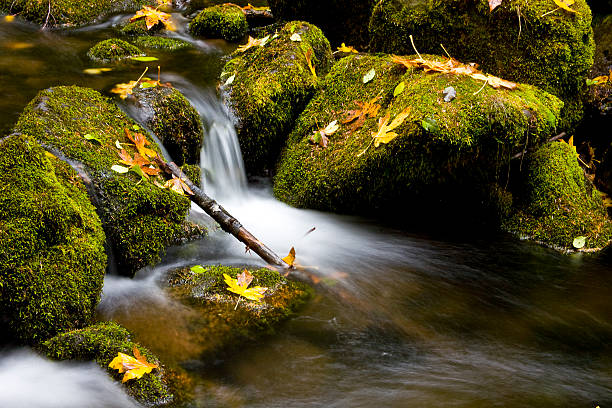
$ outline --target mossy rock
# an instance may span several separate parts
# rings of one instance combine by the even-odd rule
[[[161,189],[132,172],[121,174],[112,171],[111,167],[120,163],[115,142],[130,144],[124,129],[132,129],[137,125],[122,112],[116,105],[96,91],[82,87],[68,86],[50,88],[39,93],[25,108],[16,125],[16,131],[31,135],[40,142],[55,149],[68,158],[83,165],[92,182],[92,187],[96,193],[96,204],[120,273],[130,275],[140,268],[157,262],[164,253],[166,247],[192,237],[200,237],[204,233],[202,229],[183,221],[190,208],[190,200],[167,189]],[[83,138],[87,134],[95,136],[101,143]],[[159,153],[159,147],[152,141],[151,148]],[[133,148],[125,145],[131,155]],[[158,177],[160,184],[165,181]]]
[[[132,57],[145,55],[140,49],[133,45],[132,45],[125,41],[117,38],[112,38],[97,43],[91,48],[89,50],[87,54],[90,59],[100,62],[110,62],[125,59]]]
[[[160,32],[164,29],[164,25],[160,22],[149,29],[146,24],[145,19],[141,18],[132,22],[128,20],[123,26],[120,30],[121,34],[128,36],[146,36],[156,34]]]
[[[426,209],[441,199],[447,200],[452,207],[472,198],[468,191],[496,183],[508,173],[505,169],[511,155],[527,145],[536,145],[553,135],[562,103],[555,97],[532,86],[520,84],[516,90],[495,89],[467,76],[431,73],[415,68],[408,69],[392,62],[389,56],[372,56],[354,55],[343,58],[334,65],[315,96],[298,119],[281,157],[274,181],[274,194],[289,205],[338,212],[380,214],[398,213],[399,218],[408,219],[415,215],[407,209],[419,205]],[[394,131],[399,135],[387,144],[373,145],[372,131],[376,133],[380,119],[390,114],[390,122],[404,109],[409,109],[409,116]],[[374,101],[382,106],[377,115],[366,120],[361,128],[351,130],[352,123],[342,124],[350,110],[358,109],[357,102]],[[337,120],[341,128],[330,136],[327,148],[310,142],[314,132]],[[457,96],[450,102],[444,102],[443,89],[453,86]],[[394,91],[403,81],[404,91],[394,97]],[[375,75],[364,85],[364,77],[374,69]],[[427,58],[445,60],[440,57],[423,55]]]
[[[594,44],[591,23],[591,12],[585,0],[577,0],[571,7],[581,14],[575,14],[559,9],[552,13],[543,15],[557,7],[550,0],[505,0],[491,13],[487,0],[468,1],[460,0],[439,1],[435,0],[382,0],[377,3],[370,24],[371,50],[397,54],[415,53],[409,37],[413,36],[418,52],[441,54],[441,42],[453,57],[465,62],[476,62],[486,71],[509,80],[535,85],[563,99],[566,103],[563,114],[561,128],[576,124],[582,116],[581,98],[576,97],[584,90],[586,78],[593,62]]]
[[[224,266],[204,266],[202,272],[196,273],[187,268],[178,269],[169,274],[168,279],[170,296],[195,309],[198,313],[198,318],[190,324],[191,336],[201,339],[198,343],[202,346],[201,359],[207,360],[219,357],[221,352],[229,352],[246,343],[253,341],[262,335],[274,333],[279,323],[293,316],[312,296],[312,289],[306,284],[289,280],[281,276],[278,272],[267,269],[248,269],[254,278],[249,287],[260,286],[268,288],[260,302],[251,301],[228,291],[222,274],[226,274],[235,279],[237,274],[241,273],[244,269]]]
[[[182,40],[174,38],[169,38],[157,36],[148,36],[140,36],[133,41],[138,46],[144,48],[165,50],[166,51],[175,51],[187,49],[194,47],[189,42]]]
[[[367,46],[369,42],[368,26],[375,0],[362,0],[358,1],[348,0],[269,0],[271,11],[275,18],[286,21],[297,20],[307,21],[321,28],[326,36],[334,47],[343,42],[350,45],[363,48]]]
[[[134,11],[151,2],[147,0],[101,0],[90,2],[79,0],[55,0],[51,2],[51,9],[49,15],[49,2],[37,0],[0,0],[0,10],[13,14],[18,14],[22,17],[28,20],[41,25],[46,23],[52,26],[61,26],[65,27],[78,26],[94,23],[107,16],[112,14],[121,12]]]
[[[247,32],[248,27],[245,14],[238,5],[230,4],[223,4],[205,8],[190,22],[189,29],[193,35],[211,38],[221,38],[230,41],[236,41],[245,37]]]
[[[0,141],[0,311],[1,336],[24,343],[37,343],[62,331],[83,327],[90,323],[101,292],[107,259],[104,250],[105,236],[100,221],[79,177],[71,167],[43,150],[33,138],[23,135],[14,135]]]
[[[190,164],[198,163],[204,135],[203,126],[199,114],[186,98],[176,89],[169,87],[159,87],[139,88],[134,90],[133,94],[144,113],[145,124],[161,141],[176,164],[180,166],[185,163]]]
[[[123,384],[127,393],[143,405],[151,407],[173,406],[174,396],[171,390],[172,386],[167,370],[155,355],[142,346],[132,341],[130,333],[124,328],[113,322],[102,322],[80,330],[75,330],[60,334],[46,341],[39,346],[39,350],[49,358],[56,360],[69,360],[92,361],[99,365],[110,377],[117,381],[121,381],[123,374],[109,367],[109,364],[120,352],[134,357],[134,348],[138,349],[148,362],[160,366],[138,379],[129,380]]]
[[[541,147],[527,158],[524,180],[519,199],[514,202],[515,212],[504,224],[505,229],[522,237],[528,238],[558,249],[572,250],[574,239],[581,236],[586,237],[586,243],[582,250],[597,250],[608,245],[612,237],[612,223],[608,217],[600,194],[586,177],[578,162],[576,153],[567,143],[553,142]]]
[[[236,51],[223,69],[220,80],[226,84],[222,88],[224,99],[235,119],[238,136],[247,172],[252,173],[262,173],[265,169],[273,167],[284,140],[295,119],[307,103],[318,86],[318,77],[324,77],[332,63],[332,56],[329,44],[319,28],[304,22],[289,22],[275,36],[271,35],[263,47],[259,46],[252,47],[244,52]],[[312,53],[312,61],[317,77],[309,69],[306,58],[307,53]],[[299,37],[302,41],[292,41],[291,36],[295,39]],[[233,81],[227,82],[233,76]]]

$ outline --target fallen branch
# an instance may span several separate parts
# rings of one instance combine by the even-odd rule
[[[154,160],[163,171],[179,178],[191,189],[194,194],[189,196],[190,200],[200,207],[218,223],[224,231],[230,233],[254,252],[271,265],[286,269],[292,268],[277,255],[242,226],[240,222],[230,214],[213,199],[209,197],[186,176],[174,162],[167,163],[158,156]]]
[[[563,132],[547,140],[547,142],[552,142],[560,139],[566,136],[567,135],[566,132]],[[525,155],[528,151],[528,149],[526,149],[518,153],[511,157],[511,161],[512,160],[520,158]]]

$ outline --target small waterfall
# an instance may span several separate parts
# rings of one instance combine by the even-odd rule
[[[205,192],[214,199],[240,197],[246,194],[247,183],[242,156],[235,129],[226,110],[214,92],[201,89],[179,76],[171,75],[163,75],[164,81],[168,80],[187,98],[200,114],[206,133],[203,146],[201,151],[202,187]]]

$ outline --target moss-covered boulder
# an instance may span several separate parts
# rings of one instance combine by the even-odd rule
[[[105,238],[100,221],[79,177],[71,167],[43,150],[33,138],[23,135],[14,135],[0,141],[0,333],[5,339],[28,343],[37,343],[61,331],[79,328],[89,324],[100,296],[106,264],[104,245]]]
[[[427,210],[440,200],[455,208],[467,200],[479,201],[471,192],[499,181],[504,185],[507,172],[505,168],[510,156],[526,146],[540,143],[553,134],[562,104],[557,98],[530,85],[520,85],[514,90],[495,89],[465,75],[426,73],[421,69],[404,67],[392,62],[390,56],[370,56],[354,55],[342,59],[334,65],[315,96],[298,119],[281,157],[274,181],[274,193],[281,200],[295,206],[342,212],[377,214],[397,213],[400,219],[416,218],[408,209],[420,206]],[[372,136],[379,128],[378,123],[388,115],[389,124],[402,112],[407,112],[407,118],[393,131],[399,136],[385,144],[375,147]],[[355,121],[342,124],[351,113],[367,102],[380,105],[358,128]],[[317,140],[318,130],[337,120],[340,128],[330,136],[326,147],[312,142]],[[445,102],[444,89],[453,87],[456,98]],[[444,60],[434,56],[423,56],[428,58]],[[397,86],[405,88],[400,94]]]
[[[146,35],[137,37],[134,41],[135,45],[144,48],[165,50],[166,51],[175,51],[187,49],[194,47],[189,42],[175,38],[169,38],[157,36],[149,36]]]
[[[116,38],[112,38],[97,43],[91,48],[89,50],[87,54],[90,59],[100,62],[110,62],[125,59],[132,57],[145,55],[144,53],[137,47],[123,40]]]
[[[370,24],[371,50],[400,54],[414,53],[409,36],[413,36],[418,52],[441,53],[441,42],[453,57],[465,62],[476,62],[486,71],[513,81],[535,85],[563,99],[566,103],[564,110],[564,127],[577,122],[581,116],[581,99],[576,97],[584,88],[586,77],[593,62],[594,43],[591,25],[591,12],[585,0],[577,0],[571,7],[581,14],[571,13],[560,9],[548,14],[557,6],[549,0],[505,0],[491,13],[487,0],[468,1],[460,0],[440,1],[436,0],[381,0],[375,7]]]
[[[120,33],[126,36],[134,37],[137,36],[146,36],[160,33],[164,29],[164,25],[160,22],[149,29],[146,24],[145,19],[141,18],[132,22],[128,20],[124,23],[120,29]]]
[[[166,189],[162,189],[132,172],[120,174],[111,170],[111,166],[120,164],[116,141],[122,142],[130,155],[134,155],[134,148],[127,145],[132,142],[126,136],[126,129],[133,129],[137,125],[122,112],[116,105],[96,91],[85,88],[70,86],[50,88],[39,93],[25,108],[16,125],[16,131],[31,135],[40,142],[55,149],[68,158],[82,164],[92,183],[92,187],[96,192],[97,207],[120,273],[130,275],[140,268],[158,261],[168,245],[178,243],[189,237],[201,236],[203,232],[199,227],[183,222],[190,207],[190,200]],[[151,148],[159,153],[159,147],[152,141]],[[158,176],[160,184],[165,181]]]
[[[124,375],[109,367],[109,364],[120,352],[134,357],[134,348],[138,349],[148,362],[160,366],[136,380],[129,380],[123,384],[127,393],[145,406],[152,407],[171,406],[175,398],[174,397],[168,371],[155,355],[142,346],[132,341],[130,333],[124,328],[113,322],[103,322],[83,329],[66,332],[49,339],[39,346],[39,350],[49,358],[57,360],[69,360],[92,361],[96,363],[115,380],[120,381]]]
[[[522,189],[514,205],[516,209],[514,213],[504,224],[504,228],[520,236],[535,240],[549,246],[561,249],[574,249],[574,239],[585,236],[586,240],[583,250],[595,250],[606,246],[612,238],[612,223],[608,217],[600,194],[586,177],[578,162],[576,153],[568,143],[555,142],[543,146],[529,156],[527,160]]]
[[[364,47],[368,45],[369,39],[368,26],[375,0],[363,0],[359,1],[345,0],[268,0],[271,10],[275,18],[287,21],[296,20],[307,21],[321,28],[334,47],[342,42],[355,46]]]
[[[184,164],[198,164],[204,133],[203,126],[199,114],[186,98],[176,89],[169,87],[152,87],[134,89],[133,95],[143,108],[145,124],[161,141],[176,164],[180,166]]]
[[[236,41],[245,37],[247,32],[248,27],[245,14],[240,7],[234,4],[223,4],[205,8],[190,22],[189,29],[193,35],[202,36],[210,38],[221,38],[230,41]]]
[[[261,286],[267,288],[265,295],[260,302],[251,301],[228,291],[223,274],[226,274],[235,279],[244,269],[224,266],[204,266],[197,272],[184,268],[171,272],[168,278],[170,295],[197,311],[198,317],[190,324],[191,336],[200,339],[201,353],[200,358],[207,359],[218,358],[220,352],[229,351],[264,334],[273,334],[279,323],[294,315],[296,311],[310,299],[313,291],[308,285],[288,280],[275,271],[264,269],[249,269],[254,278],[249,287]]]
[[[329,43],[318,27],[302,22],[287,23],[276,35],[271,35],[263,46],[254,46],[243,52],[236,51],[224,68],[221,76],[223,97],[235,119],[239,140],[247,171],[251,173],[259,173],[272,166],[296,117],[302,110],[318,86],[318,78],[326,74],[332,62],[332,56]],[[309,54],[316,76],[311,71],[306,60]]]
[[[153,3],[147,0],[99,0],[90,2],[79,0],[55,0],[50,2],[37,0],[0,0],[0,10],[12,14],[18,14],[22,17],[38,24],[43,24],[67,27],[84,25],[93,23],[104,17],[112,14],[121,12],[134,11],[138,9],[143,5]]]

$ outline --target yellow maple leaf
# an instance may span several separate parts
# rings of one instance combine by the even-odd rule
[[[244,11],[248,10],[259,11],[270,11],[270,8],[266,6],[256,7],[249,3],[248,2],[247,6],[242,7],[241,9]]]
[[[574,4],[576,0],[553,0],[558,7],[570,12],[578,14],[580,14],[579,12],[571,8],[570,6]]]
[[[228,285],[228,290],[241,296],[247,299],[260,302],[262,297],[263,299],[265,291],[269,288],[257,286],[251,288],[247,288],[253,279],[252,275],[245,269],[241,274],[237,274],[237,279],[231,278],[228,274],[223,274],[225,283]]]
[[[174,25],[171,19],[171,15],[150,6],[145,5],[142,9],[137,11],[135,15],[129,20],[132,22],[142,18],[144,18],[148,30],[149,30],[159,23],[162,23],[166,29],[171,30],[175,30]]]
[[[144,356],[141,355],[138,349],[134,346],[133,352],[135,357],[119,352],[117,356],[110,362],[109,367],[113,369],[117,369],[120,373],[125,373],[121,383],[124,383],[131,379],[136,379],[141,378],[144,374],[149,373],[155,368],[159,368],[158,364],[149,363]]]
[[[316,70],[315,69],[312,62],[313,53],[313,49],[311,47],[305,55],[308,66],[315,79],[317,78]]]
[[[350,46],[346,46],[345,43],[342,43],[340,47],[337,48],[338,51],[348,53],[358,53],[358,52],[354,47]]]
[[[249,35],[247,44],[240,46],[237,48],[237,52],[244,52],[253,47],[262,45],[263,39],[256,39],[250,36]],[[266,39],[267,41],[267,37],[265,37]]]
[[[293,267],[295,262],[296,254],[294,247],[292,247],[289,253],[286,257],[282,258],[283,261],[287,263],[290,267]]]

